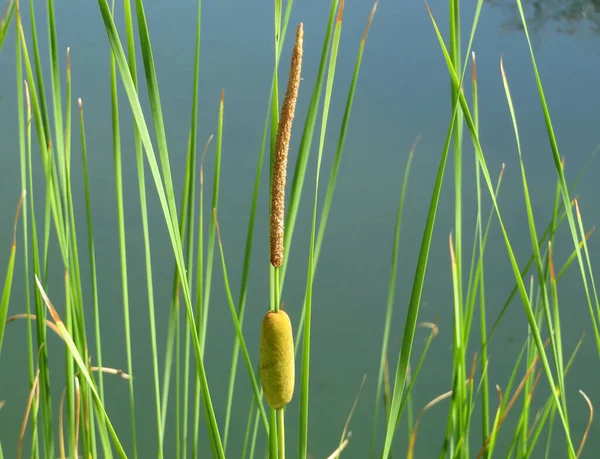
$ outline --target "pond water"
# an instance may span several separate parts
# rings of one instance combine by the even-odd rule
[[[396,300],[390,346],[391,369],[395,369],[414,272],[435,175],[450,118],[450,84],[445,62],[424,2],[381,1],[369,33],[334,200],[314,288],[309,448],[312,458],[324,458],[335,449],[364,374],[368,377],[349,429],[354,433],[345,457],[368,458],[397,203],[409,151],[419,135],[404,210]],[[203,1],[198,131],[200,148],[216,130],[220,90],[225,90],[224,134],[219,217],[234,298],[238,297],[251,192],[268,100],[272,69],[272,2],[207,1]],[[485,2],[472,49],[476,52],[482,143],[492,178],[506,165],[499,201],[507,229],[521,267],[529,258],[530,248],[517,149],[498,64],[503,58],[516,110],[538,232],[543,232],[552,214],[556,175],[527,45],[511,0]],[[64,1],[56,4],[59,50],[71,49],[74,103],[81,96],[85,110],[100,293],[104,364],[126,369],[112,149],[108,42],[96,2]],[[539,1],[525,3],[532,18],[534,49],[569,183],[574,181],[599,143],[600,6],[593,0]],[[145,2],[158,74],[173,172],[181,191],[191,103],[196,2]],[[152,375],[143,247],[129,106],[121,90],[124,185],[139,458],[156,455]],[[414,393],[414,412],[451,387],[452,291],[448,237],[454,228],[453,166],[448,162],[419,319],[439,323],[440,334],[433,343]],[[565,351],[569,356],[584,332],[586,338],[568,378],[570,417],[575,439],[578,443],[588,421],[588,407],[576,390],[584,390],[596,405],[599,362],[578,267],[574,264],[559,286]],[[14,210],[20,192],[13,28],[0,55],[0,123],[4,176],[0,182],[1,242],[5,241],[4,257],[8,257]],[[0,438],[6,458],[16,457],[16,446],[27,397],[26,326],[22,323],[8,325],[1,357],[0,400],[7,400],[0,413]],[[216,256],[205,365],[219,422],[223,423],[234,330],[224,292],[220,263]],[[327,181],[358,47],[372,4],[367,0],[346,3],[322,176]],[[329,6],[320,0],[308,0],[294,4],[289,30],[304,22],[304,67],[291,150],[293,167],[319,61]],[[305,289],[318,135],[315,136],[282,299],[295,325],[298,321]],[[257,351],[260,321],[268,305],[267,188],[262,186],[245,325],[248,346]],[[158,201],[150,184],[149,200],[161,370],[163,365],[173,266],[170,246]],[[521,301],[513,301],[490,346],[490,394],[496,383],[504,391],[528,328]],[[501,235],[494,219],[486,259],[488,321],[494,321],[515,282]],[[424,415],[417,439],[416,458],[436,457],[442,444],[448,404],[444,401]],[[107,410],[128,452],[130,444],[127,382],[106,376]],[[227,457],[239,457],[252,392],[242,363],[240,367]],[[469,261],[476,208],[473,152],[466,136],[464,162],[464,258]],[[587,231],[600,221],[597,198],[600,166],[594,161],[576,189]],[[58,402],[64,381],[64,348],[57,338],[49,337],[54,402]],[[49,263],[50,295],[60,311],[63,286],[60,256],[54,243]],[[19,252],[9,314],[24,312],[25,294],[22,256]],[[295,457],[299,396],[287,409],[288,457]],[[80,173],[72,177],[81,239],[85,241],[85,214]],[[573,246],[565,227],[555,246],[556,263],[562,266]],[[447,36],[447,2],[433,1],[429,4],[441,30]],[[467,44],[475,6],[463,2],[463,52]],[[596,422],[582,457],[593,457],[600,444]],[[170,410],[165,451],[174,451],[174,413]],[[413,365],[423,349],[427,332],[417,328]],[[214,144],[207,153],[205,178],[212,188]],[[73,135],[73,171],[81,171],[78,133]],[[406,425],[402,423],[394,453],[406,452]],[[36,189],[41,196],[43,179],[36,149]],[[593,259],[598,260],[600,246],[593,235],[588,244]],[[39,32],[44,63],[47,67],[47,32]],[[40,5],[35,13],[40,27],[45,26],[45,7]],[[206,437],[201,435],[203,458],[209,455]],[[288,63],[291,45],[288,38],[282,59]],[[86,250],[80,248],[82,266],[87,266]],[[92,333],[91,300],[86,312]],[[117,7],[118,25],[123,30],[122,11]],[[565,457],[560,441],[554,457]],[[479,412],[473,417],[473,430],[478,429]],[[540,393],[547,394],[544,378],[540,380]],[[477,330],[469,356],[477,350]],[[533,398],[536,410],[545,398]],[[90,300],[90,284],[83,289]],[[559,424],[553,436],[561,437]],[[38,218],[44,213],[39,201]]]

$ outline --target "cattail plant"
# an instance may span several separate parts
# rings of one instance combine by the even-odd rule
[[[282,265],[284,256],[284,228],[285,194],[287,160],[292,126],[300,81],[302,58],[303,26],[301,22],[297,29],[295,44],[292,55],[290,72],[286,94],[283,103],[276,141],[276,149],[272,177],[270,235],[270,262],[276,270]],[[269,311],[263,321],[260,347],[261,377],[267,401],[272,408],[277,409],[285,405],[291,400],[294,386],[294,362],[292,330],[288,314],[279,309],[279,299],[277,294],[274,311]],[[277,278],[274,285],[277,287]],[[285,381],[281,379],[285,376]]]
[[[288,153],[292,127],[300,81],[302,58],[303,34],[303,25],[301,22],[297,28],[296,39],[292,54],[290,71],[287,88],[282,108],[277,134],[271,184],[270,247],[270,261],[275,270],[272,285],[274,292],[275,303],[263,319],[260,341],[260,369],[261,381],[265,397],[271,409],[270,444],[270,457],[274,457],[279,450],[279,458],[285,458],[284,407],[292,400],[294,389],[295,377],[293,336],[291,322],[286,312],[279,308],[279,269],[284,259],[284,237],[285,193]],[[275,425],[275,409],[277,416],[277,429]]]

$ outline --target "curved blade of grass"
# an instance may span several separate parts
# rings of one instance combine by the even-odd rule
[[[315,128],[327,58],[330,47],[330,42],[335,22],[338,0],[331,0],[329,16],[324,40],[321,53],[321,57],[308,111],[300,144],[291,190],[289,201],[286,211],[284,243],[284,252],[286,255],[282,266],[279,281],[279,292],[282,293],[288,263],[292,238],[303,188],[307,165],[310,153],[310,149]]]
[[[407,403],[411,403],[411,398],[412,390],[417,380],[423,365],[429,349],[432,343],[434,338],[438,335],[439,331],[437,324],[428,324],[430,325],[420,324],[427,326],[432,325],[432,330],[428,338],[425,343],[425,345],[415,369],[411,373],[410,377],[408,377],[408,384],[401,403],[398,417],[396,421],[396,427],[399,425],[404,408]]]
[[[434,186],[422,239],[406,320],[403,336],[401,349],[394,380],[395,381],[389,417],[387,423],[384,446],[382,457],[387,458],[390,454],[396,422],[400,415],[400,407],[404,390],[417,321],[428,258],[442,185],[448,155],[451,136],[458,106],[454,110],[454,114],[448,129],[444,146],[438,167]]]
[[[32,215],[32,239],[33,265],[35,271],[40,269],[36,219],[35,217],[33,191],[31,144],[31,123],[28,121],[26,132],[27,149],[28,177],[31,217]],[[49,412],[51,417],[51,404],[49,388],[42,386],[41,395],[42,403],[44,444],[47,450],[53,451],[52,422],[45,417]],[[49,386],[49,372],[47,364],[46,333],[45,327],[38,324],[36,331],[38,347],[38,376],[41,375],[45,383]],[[45,311],[41,302],[41,297],[35,288],[34,293],[36,312],[40,317],[45,317]],[[25,80],[25,93],[27,104],[27,120],[31,119],[31,107],[28,86]],[[29,358],[33,359],[33,347]],[[36,406],[34,413],[38,411]],[[18,17],[19,25],[21,19]]]
[[[248,374],[254,393],[254,398],[258,406],[264,426],[266,432],[268,433],[268,422],[262,399],[262,395],[253,368],[248,350],[246,346],[241,326],[230,289],[225,260],[223,246],[217,218],[216,209],[213,209],[213,216],[215,223],[218,242],[222,264],[224,284],[236,332],[237,337],[240,343],[242,352],[246,365]]]
[[[467,387],[462,383],[467,377],[466,351],[468,344],[471,317],[468,313],[467,305],[464,300],[463,291],[462,206],[462,172],[463,114],[459,111],[456,116],[453,139],[453,155],[455,199],[454,246],[456,278],[454,285],[456,289],[454,306],[455,324],[453,332],[457,344],[452,348],[455,355],[453,370],[455,374],[453,392],[451,403],[452,423],[454,427],[454,436],[450,438],[451,454],[453,456],[463,452],[465,457],[469,457],[469,444],[459,437],[463,431],[467,436],[468,415],[463,409],[467,407],[466,394]],[[461,44],[460,7],[460,0],[452,0],[449,7],[450,39],[450,57],[456,69],[461,68]],[[452,91],[452,107],[456,106],[457,99],[462,91],[462,86],[469,59],[465,59],[459,84],[451,79]],[[479,0],[477,3],[467,50],[467,56],[471,49],[483,2]],[[455,452],[455,442],[457,443]]]
[[[397,280],[397,265],[399,248],[400,234],[402,219],[406,189],[412,161],[416,147],[420,137],[417,137],[409,153],[404,174],[397,211],[393,246],[392,253],[391,268],[388,291],[388,295],[385,318],[381,354],[373,420],[373,425],[371,443],[371,459],[374,455],[377,430],[377,423],[382,391],[384,367],[387,353],[394,301],[395,299],[395,291]]]
[[[251,446],[249,456],[250,459],[254,459],[254,453],[256,444],[256,440],[259,422],[259,418],[260,418],[258,410],[256,410],[255,419],[252,438]]]
[[[560,322],[557,309],[554,309],[554,317],[551,319],[550,301],[547,295],[547,291],[535,225],[531,203],[523,161],[516,118],[515,112],[503,64],[501,59],[501,68],[502,78],[510,113],[512,119],[519,156],[523,186],[524,196],[527,212],[532,247],[534,252],[539,283],[542,296],[542,303],[546,316],[546,320],[548,327],[548,332],[552,343],[553,353],[557,375],[558,385],[561,396],[560,398],[566,422],[567,436],[569,436],[566,394],[564,383]]]
[[[271,118],[270,145],[269,191],[272,189],[272,172],[274,163],[276,139],[279,125],[279,81],[278,76],[280,53],[277,51],[281,48],[280,44],[283,40],[281,38],[282,0],[274,0],[274,53],[275,61],[273,77],[273,83],[270,101],[271,107],[270,114]],[[274,274],[274,270],[270,270],[270,277]],[[271,195],[269,195],[269,202],[271,202]]]
[[[463,320],[461,300],[461,293],[459,285],[458,263],[453,241],[453,235],[451,232],[449,239],[453,293],[453,337],[452,350],[453,356],[452,360],[453,364],[453,388],[451,398],[451,403],[448,420],[451,433],[447,438],[449,438],[450,453],[451,457],[457,457],[463,454],[468,458],[468,450],[467,445],[460,441],[460,432],[466,430],[466,415],[464,411],[467,404],[465,389],[463,382],[466,378],[465,358],[466,351],[463,340]]]
[[[16,10],[15,6],[16,4],[14,0],[8,0],[5,7],[1,18],[0,19],[0,52],[2,50],[5,38],[13,18],[14,14]]]
[[[205,278],[203,308],[203,313],[200,326],[201,346],[202,354],[204,351],[208,319],[208,315],[210,302],[211,282],[212,278],[212,271],[214,260],[215,238],[216,237],[214,221],[211,219],[209,223],[209,237],[207,249],[208,250],[206,263]],[[214,169],[213,190],[211,209],[218,209],[219,186],[220,178],[220,168],[222,147],[223,135],[222,137],[223,121],[224,97],[224,92],[222,89],[219,108],[219,122],[217,131],[216,146],[216,152]]]
[[[125,235],[125,223],[123,195],[122,168],[119,112],[115,60],[111,54],[110,63],[111,105],[113,138],[113,153],[116,194],[117,219],[118,223],[119,254],[121,273],[121,285],[123,314],[125,333],[125,342],[128,372],[132,377],[129,381],[129,399],[132,454],[133,458],[137,458],[137,449],[134,393],[133,378],[134,380],[131,344],[129,301],[129,291],[127,257],[127,247]]]
[[[416,435],[418,430],[418,426],[423,416],[428,410],[442,401],[452,396],[453,392],[449,391],[445,393],[438,396],[425,405],[423,409],[422,409],[412,430],[412,435],[409,441],[409,443],[407,455],[407,459],[414,459],[414,447],[416,439]]]
[[[42,120],[43,132],[46,139],[50,139],[51,138],[48,113],[46,106],[47,102],[46,101],[44,80],[41,68],[37,31],[35,16],[35,10],[33,0],[29,0],[29,5],[30,25],[31,31],[32,45],[34,57],[34,62],[36,74],[36,80],[28,76],[32,84],[36,84],[40,99],[39,103]],[[19,5],[17,1],[17,15],[20,16]],[[22,29],[22,25],[19,18],[18,24],[20,29]],[[26,64],[29,58],[26,54]]]
[[[306,458],[308,450],[308,415],[309,393],[310,347],[313,282],[315,270],[314,257],[319,185],[320,173],[330,105],[336,67],[342,24],[344,0],[341,0],[335,25],[331,48],[322,117],[321,131],[315,180],[315,190],[312,223],[308,268],[308,276],[306,288],[306,306],[304,310],[305,321],[304,325],[301,374],[300,409],[298,447],[298,457],[302,459]]]
[[[331,455],[331,459],[339,459],[339,455],[340,455],[345,446],[343,446],[351,435],[351,432],[348,432],[348,427],[360,398],[361,393],[367,378],[367,374],[365,373],[362,379],[361,384],[350,411],[345,423],[344,426],[338,447],[338,452]]]
[[[180,455],[182,430],[180,413],[181,409],[181,400],[180,367],[181,363],[180,352],[181,327],[180,322],[180,301],[179,292],[180,282],[178,270],[174,269],[172,286],[171,309],[165,364],[161,436],[164,436],[164,430],[166,423],[167,404],[168,400],[173,352],[175,348],[175,440],[176,449],[175,455],[178,459]],[[182,240],[185,238],[187,266],[186,271],[188,275],[187,280],[190,285],[193,275],[193,244],[190,240],[193,236],[194,202],[195,194],[195,152],[190,152],[188,144],[188,153],[186,164],[181,211],[179,219],[179,233]],[[187,361],[189,357],[189,326],[186,321],[185,331],[186,339],[185,347],[186,359],[184,371],[184,383],[187,387],[189,377],[189,367]],[[183,419],[186,419],[186,412]]]
[[[90,361],[86,334],[86,325],[79,251],[80,244],[77,237],[75,212],[72,187],[71,143],[72,127],[72,80],[70,47],[66,48],[66,75],[64,141],[65,179],[65,214],[68,219],[65,223],[66,237],[69,251],[68,255],[69,279],[73,317],[73,326],[75,341],[86,361]],[[75,433],[73,449],[73,455],[78,454],[77,445],[81,439],[80,453],[85,456],[99,456],[96,447],[96,427],[93,421],[93,404],[91,392],[87,384],[75,375],[71,380],[74,384],[76,409],[75,423]]]
[[[246,453],[250,439],[251,423],[254,413],[254,407],[255,399],[253,396],[251,399],[249,412],[248,413],[248,420],[246,426],[243,445],[242,449],[241,458],[246,458]]]
[[[359,44],[359,48],[347,97],[346,103],[339,134],[335,156],[333,162],[329,180],[319,222],[319,227],[316,241],[315,252],[315,263],[317,263],[319,258],[332,201],[340,165],[344,149],[345,140],[350,118],[356,88],[367,38],[370,28],[379,0],[375,0],[372,9]]]
[[[557,275],[557,281],[559,281],[576,258],[577,254],[576,249],[573,249],[570,256],[564,264],[560,271]],[[586,242],[595,230],[595,228],[593,228],[584,235]],[[583,247],[583,241],[581,241],[579,245],[581,249]],[[583,228],[580,228],[580,232],[584,230]],[[576,199],[573,202],[575,203]]]
[[[181,335],[179,299],[179,282],[178,273],[175,268],[173,286],[171,325],[174,321],[175,328],[170,327],[170,333],[174,332],[176,339],[175,347],[176,353],[175,361],[176,365],[175,374],[175,413],[176,421],[175,426],[176,448],[175,455],[178,459],[181,453],[185,458],[187,454],[187,432],[189,377],[189,362],[190,341],[189,322],[184,322],[184,331],[185,341],[184,345],[183,394],[183,414],[179,416],[182,410],[181,393],[181,359],[180,355],[181,349]],[[192,284],[194,265],[194,245],[196,182],[196,150],[191,148],[192,144],[192,132],[195,128],[195,124],[190,127],[190,135],[188,139],[188,147],[182,194],[182,201],[179,224],[180,237],[185,240],[187,266],[186,270],[188,284]],[[167,360],[172,359],[172,349],[168,348],[167,353]],[[165,403],[168,395],[165,390]],[[166,387],[168,387],[168,379],[166,379]],[[166,372],[165,378],[169,378]],[[167,340],[172,343],[171,339]]]
[[[69,456],[77,456],[76,434],[76,397],[74,380],[70,378],[74,377],[74,363],[68,351],[65,356],[66,363],[65,367],[66,379],[65,389],[62,393],[67,395],[67,416]],[[68,270],[65,270],[65,313],[66,320],[65,321],[66,329],[74,335],[74,327],[72,313],[73,306],[70,300],[71,294],[71,289],[69,280]],[[59,433],[61,445],[60,446],[61,455],[65,455],[62,415],[59,415]],[[61,399],[60,410],[62,411],[64,396]]]
[[[136,156],[136,162],[138,177],[138,185],[140,200],[140,208],[142,220],[142,231],[144,244],[145,260],[146,282],[147,291],[151,350],[153,375],[154,399],[156,414],[157,442],[157,455],[159,459],[163,457],[163,445],[160,396],[160,389],[156,329],[151,253],[148,218],[146,188],[142,146],[138,128],[134,121],[134,140]],[[137,91],[137,68],[131,9],[129,0],[124,0],[124,10],[129,67],[133,83]]]
[[[14,269],[16,250],[16,239],[17,225],[20,211],[25,195],[25,191],[24,189],[18,202],[16,212],[14,219],[14,226],[13,237],[8,265],[0,303],[0,354],[2,349],[3,337],[5,329],[12,284]]]
[[[513,440],[518,442],[520,449],[520,454],[525,454],[527,441],[527,436],[526,427],[529,423],[529,418],[531,405],[530,402],[531,395],[524,397],[519,421],[523,427],[517,427]],[[531,331],[528,329],[526,344],[528,353],[526,366],[529,366],[537,357],[535,345],[533,342]],[[538,372],[534,380],[535,369],[534,373],[525,379],[525,394],[532,394],[542,373]],[[539,292],[537,298],[536,315],[538,318],[538,327],[542,327],[542,322],[544,317],[542,303],[539,299]],[[530,297],[533,303],[534,295],[534,276],[530,277]],[[519,430],[521,431],[520,438],[518,438]]]
[[[196,166],[197,133],[199,64],[200,56],[201,20],[201,0],[198,0],[197,5],[196,34],[195,40],[194,71],[192,85],[192,101],[190,121],[190,130],[188,152],[189,163],[189,168],[186,172],[186,182],[184,186],[184,192],[187,186],[191,187],[192,193],[189,203],[188,212],[189,216],[187,233],[188,237],[188,271],[190,285],[192,284],[193,272],[193,245],[195,214]],[[183,406],[184,410],[183,441],[183,449],[182,454],[184,458],[187,457],[188,420],[189,392],[189,370],[190,360],[189,356],[191,335],[190,337],[189,325],[186,321],[184,368],[184,397]],[[223,444],[224,452],[226,447],[226,440]]]
[[[200,343],[200,348],[203,356],[206,337],[206,333],[208,321],[208,313],[211,281],[212,275],[209,275],[209,269],[212,274],[212,268],[214,256],[215,222],[210,218],[209,227],[209,239],[208,250],[209,252],[206,269],[204,269],[203,259],[204,255],[204,245],[203,233],[204,229],[203,218],[203,168],[201,164],[200,173],[200,201],[199,236],[198,261],[199,266],[197,281],[198,287],[196,309],[197,316],[200,323],[199,335]],[[213,190],[212,203],[213,209],[217,209],[220,177],[220,165],[222,149],[223,124],[224,104],[224,90],[222,90],[219,105],[219,109],[215,157],[215,168],[213,178]],[[212,139],[212,135],[207,144],[203,154],[203,158],[209,143]],[[201,400],[196,396],[196,407]],[[194,412],[198,413],[198,407]],[[201,276],[205,276],[204,281]]]
[[[48,39],[50,58],[51,70],[50,74],[51,78],[51,88],[53,111],[53,118],[55,130],[55,140],[56,144],[54,149],[56,154],[59,176],[59,183],[64,195],[64,212],[66,212],[67,204],[66,199],[66,167],[64,153],[64,137],[63,116],[61,106],[61,91],[59,62],[56,33],[56,27],[54,11],[54,4],[53,0],[47,0]],[[67,254],[63,252],[63,257]]]
[[[460,110],[456,113],[456,117],[453,127],[453,157],[454,179],[454,243],[450,242],[455,247],[452,266],[453,290],[453,315],[454,319],[453,334],[453,388],[449,412],[454,429],[454,435],[450,436],[450,457],[454,456],[457,431],[461,431],[465,422],[463,410],[465,403],[464,395],[465,365],[465,358],[461,336],[463,332],[462,328],[463,324],[462,261],[462,168],[463,116]],[[449,44],[450,58],[456,70],[461,67],[461,49],[460,0],[449,0]],[[453,110],[457,103],[457,98],[462,89],[462,78],[460,82],[451,80],[451,101]]]
[[[28,183],[27,179],[28,169],[26,141],[25,116],[24,110],[25,98],[23,93],[22,58],[21,43],[18,24],[15,28],[15,59],[17,95],[17,103],[19,138],[19,148],[21,183],[21,189],[26,190]],[[23,257],[25,288],[25,300],[26,312],[28,316],[31,312],[30,281],[30,268],[28,212],[26,204],[22,209],[23,215]],[[27,327],[27,334],[29,381],[30,387],[32,387],[36,378],[35,374],[33,334],[32,335],[31,321],[28,320]],[[36,459],[39,457],[37,424],[38,406],[33,407],[31,414],[32,426],[31,443],[31,457]],[[16,11],[16,2],[11,2]],[[29,122],[28,127],[27,131],[29,131]]]
[[[200,320],[202,312],[203,286],[203,278],[204,272],[203,268],[204,246],[204,238],[203,234],[204,228],[204,213],[203,209],[204,195],[204,189],[203,166],[204,160],[208,146],[213,137],[212,134],[206,143],[200,163],[199,182],[199,212],[198,225],[199,229],[198,233],[197,264],[196,287],[197,285],[196,300],[196,320]],[[194,400],[194,433],[192,447],[192,456],[197,457],[197,452],[199,425],[200,395],[200,386],[196,380]]]
[[[35,407],[36,403],[33,403],[35,395],[39,396],[38,390],[39,388],[38,384],[39,382],[39,370],[38,368],[34,382],[29,392],[25,413],[21,424],[21,428],[19,436],[19,440],[17,446],[17,458],[20,459],[21,457],[22,445],[29,415],[30,411]],[[62,430],[62,397],[61,402],[59,410],[59,429]],[[64,447],[61,440],[61,448],[62,454],[64,457]],[[62,432],[59,433],[61,439],[62,441]]]
[[[88,360],[86,354],[86,346],[81,344],[80,333],[78,327],[78,305],[83,304],[76,299],[76,280],[79,274],[75,269],[72,259],[76,248],[76,241],[72,240],[74,232],[68,223],[73,223],[70,195],[70,142],[65,141],[64,150],[60,151],[64,169],[63,182],[63,197],[65,216],[65,233],[66,249],[69,259],[65,263],[65,297],[66,303],[65,308],[66,326],[71,332],[75,343],[80,351],[84,356],[84,361]],[[79,396],[76,384],[73,359],[66,353],[66,386],[68,397],[69,455],[76,457],[78,453],[78,427],[79,415],[77,408]],[[65,129],[64,140],[70,136],[70,115],[71,79],[69,50],[67,47],[67,81],[66,88],[68,108],[65,115]],[[85,456],[89,455],[84,441],[83,447]]]
[[[338,173],[343,153],[343,149],[350,118],[351,111],[365,45],[368,32],[378,4],[377,0],[372,9],[361,40],[352,79],[347,98],[335,155],[321,214],[319,220],[319,227],[315,245],[314,262],[314,270],[316,271],[330,211]],[[295,341],[295,353],[300,347],[299,345],[304,327],[304,323],[306,304],[306,293],[305,295],[301,316]]]
[[[600,310],[599,302],[590,260],[591,260],[586,241],[589,236],[585,234],[581,215],[577,198],[575,200],[574,199],[575,204],[578,227],[580,231],[581,243],[579,244],[579,248],[583,248],[591,283],[596,307],[597,311]],[[596,339],[596,343],[600,353],[600,337],[597,320],[591,307],[591,301],[588,302],[590,309],[590,316],[592,320],[592,324],[594,329],[594,335]]]
[[[204,293],[203,316],[201,322],[201,328],[200,332],[201,338],[201,348],[203,353],[206,338],[206,334],[208,319],[208,313],[210,301],[210,296],[215,239],[216,235],[215,230],[215,222],[211,219],[209,225],[209,237],[207,249],[208,250],[207,257],[205,275]],[[216,150],[214,172],[212,201],[211,208],[218,209],[219,184],[220,180],[220,166],[222,149],[223,133],[224,92],[222,89],[221,94],[219,108],[219,116],[216,141]]]
[[[484,266],[483,262],[485,250],[485,245],[482,236],[481,205],[482,190],[481,183],[481,173],[478,161],[475,158],[476,174],[477,218],[478,228],[476,239],[479,254],[477,266],[476,281],[472,284],[473,300],[473,304],[470,308],[471,312],[474,308],[475,292],[479,286],[480,314],[481,360],[487,364],[488,360],[487,347],[485,343],[487,335]],[[482,419],[481,424],[482,442],[486,439],[489,434],[489,393],[488,372],[483,369],[481,383],[481,413]],[[474,127],[479,136],[479,113],[477,76],[475,54],[473,51],[472,58],[472,79],[473,111]],[[490,212],[486,229],[486,238],[490,227],[492,212]],[[497,195],[504,169],[504,164],[502,169],[496,190]],[[468,314],[472,318],[472,312]],[[475,243],[473,252],[475,254]],[[488,457],[486,453],[485,459]]]
[[[46,294],[36,274],[35,278],[39,292],[40,292],[56,326],[60,332],[61,337],[67,346],[69,351],[72,355],[86,381],[89,385],[92,391],[97,409],[104,418],[108,427],[113,440],[113,443],[118,453],[121,458],[127,458],[119,439],[102,404],[95,386],[94,382],[89,373],[86,365],[81,357],[77,348],[64,324]],[[37,322],[44,326],[42,321]]]

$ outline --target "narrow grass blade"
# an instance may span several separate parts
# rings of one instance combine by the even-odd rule
[[[580,231],[581,242],[579,245],[579,249],[583,248],[584,253],[592,287],[596,309],[596,311],[600,313],[600,309],[598,297],[591,264],[591,260],[587,244],[587,240],[590,234],[591,233],[586,234],[584,230],[582,219],[577,198],[574,200],[578,227]],[[591,301],[588,300],[588,305],[590,310],[590,314],[594,331],[594,335],[600,355],[600,334],[598,328],[598,320],[594,314],[592,307]],[[566,262],[565,267],[557,277],[557,281],[564,270],[568,265]],[[577,249],[576,247],[574,253],[569,259],[570,262],[573,258],[573,255],[576,255]]]
[[[515,133],[520,162],[524,196],[527,212],[530,236],[535,259],[539,283],[542,296],[542,303],[546,316],[546,320],[549,336],[551,340],[559,389],[561,394],[560,398],[566,422],[567,436],[569,436],[568,423],[568,416],[566,398],[566,394],[564,383],[561,336],[560,329],[560,320],[556,311],[551,319],[550,300],[548,297],[546,282],[539,250],[539,243],[537,237],[537,233],[533,217],[533,213],[526,176],[524,168],[519,135],[515,112],[503,64],[501,59],[500,63],[503,83]]]
[[[28,169],[25,120],[25,99],[23,91],[23,73],[22,54],[19,25],[20,16],[16,14],[15,41],[15,64],[16,74],[17,108],[20,167],[21,188],[25,190],[28,186]],[[22,209],[23,215],[23,258],[25,285],[25,309],[27,314],[31,314],[30,275],[29,225],[28,214],[28,208],[26,204]],[[35,366],[40,366],[34,363],[34,348],[31,321],[27,322],[27,346],[29,378],[30,387],[34,385],[35,371]],[[31,445],[31,457],[37,459],[39,455],[38,444],[39,440],[37,427],[38,411],[37,404],[33,409],[31,415],[32,424]],[[16,10],[16,2],[12,2],[15,12]],[[27,133],[30,130],[28,122]]]
[[[160,391],[156,329],[153,282],[148,217],[146,188],[142,146],[138,128],[134,122],[134,138],[136,157],[136,163],[138,175],[138,186],[140,198],[140,208],[142,220],[142,230],[144,245],[149,321],[153,376],[154,394],[154,401],[156,413],[157,443],[157,458],[163,458],[163,433],[161,417]],[[126,0],[124,4],[124,9],[128,56],[128,63],[134,85],[137,90],[137,68],[132,16],[130,2]]]
[[[201,0],[198,0],[197,5],[196,34],[195,41],[194,70],[192,86],[192,98],[190,130],[188,152],[188,169],[186,172],[186,182],[184,186],[184,194],[187,186],[189,186],[192,192],[192,199],[189,200],[188,209],[188,219],[187,238],[188,252],[187,256],[189,269],[188,272],[190,285],[192,284],[193,272],[192,268],[194,263],[193,250],[195,214],[196,164],[197,135],[199,70],[201,26]],[[189,398],[189,371],[190,359],[189,357],[191,336],[190,335],[189,324],[186,323],[185,343],[184,370],[184,398],[183,405],[184,409],[183,442],[182,454],[184,458],[187,457],[188,431],[188,407],[191,402]],[[226,448],[226,429],[224,430],[225,438],[223,444],[224,452]],[[200,231],[204,230],[200,227]]]
[[[8,0],[5,6],[4,10],[0,19],[0,53],[3,47],[4,41],[13,18],[16,10],[16,2],[13,0]]]
[[[246,365],[248,374],[254,393],[254,399],[258,406],[265,430],[267,434],[269,430],[267,417],[262,400],[262,395],[258,385],[258,381],[253,369],[252,363],[250,359],[250,355],[246,346],[245,341],[238,316],[230,289],[222,241],[216,213],[216,209],[213,209],[213,216],[215,223],[222,265],[224,282],[227,296],[238,340],[239,340],[242,352]]]
[[[5,278],[0,305],[0,352],[1,354],[4,333],[5,329],[12,286],[16,251],[16,238],[17,226],[20,210],[26,193],[23,190],[21,197],[18,202],[16,213],[14,219],[14,229],[8,266]]]
[[[316,228],[320,172],[332,93],[341,33],[344,8],[344,0],[340,3],[333,35],[323,107],[321,130],[317,162],[311,236],[308,265],[308,276],[306,288],[306,305],[304,313],[303,339],[301,377],[300,408],[299,433],[298,441],[299,447],[298,457],[302,459],[306,458],[308,451],[309,372],[310,368],[311,315],[312,311],[313,281],[315,273],[314,253],[315,247]]]
[[[86,211],[86,216],[90,270],[92,289],[96,351],[96,357],[99,367],[103,367],[102,360],[102,350],[100,326],[100,317],[98,293],[97,273],[93,227],[93,223],[90,197],[89,178],[87,154],[87,145],[86,140],[83,107],[83,103],[81,99],[78,100],[79,108],[80,136],[81,142],[82,163],[84,183],[84,188]],[[104,402],[103,378],[102,371],[98,376],[98,387],[100,398]]]
[[[127,258],[127,247],[125,233],[125,216],[123,192],[120,128],[116,70],[114,58],[111,54],[110,65],[111,97],[113,140],[114,169],[116,192],[116,202],[118,226],[119,253],[121,276],[122,303],[125,334],[125,343],[127,359],[128,372],[132,377],[129,381],[129,399],[132,453],[133,458],[137,457],[136,423],[133,379],[133,364],[131,344],[128,271]]]
[[[399,360],[397,365],[394,388],[391,405],[390,415],[387,423],[384,446],[382,457],[387,458],[390,454],[396,422],[400,415],[400,406],[403,394],[417,321],[428,258],[442,185],[449,149],[451,136],[457,108],[455,106],[453,117],[447,132],[445,143],[442,151],[431,198],[425,227],[423,235],[407,314]]]
[[[301,141],[292,183],[289,201],[286,212],[285,228],[284,253],[289,254],[304,182],[316,121],[321,94],[327,58],[330,48],[330,42],[335,22],[338,0],[332,0],[327,25],[326,31],[321,53],[321,57],[315,83],[313,90]],[[286,270],[290,257],[286,256],[281,270],[279,291],[283,292],[283,286]]]
[[[388,347],[391,324],[397,279],[397,267],[401,227],[405,195],[413,157],[418,142],[421,137],[418,137],[409,153],[404,175],[396,217],[396,222],[391,261],[391,268],[383,335],[382,346],[376,396],[371,444],[371,457],[374,457],[377,431],[377,425],[379,408],[381,400],[381,395],[383,384],[383,375]]]

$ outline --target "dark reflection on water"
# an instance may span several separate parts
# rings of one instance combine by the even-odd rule
[[[600,0],[521,0],[529,29],[535,36],[547,29],[569,35],[576,35],[589,34],[596,35],[600,34]],[[517,30],[522,31],[523,27],[517,4],[514,0],[485,0],[491,5],[503,9],[507,18],[503,25],[503,30]]]

